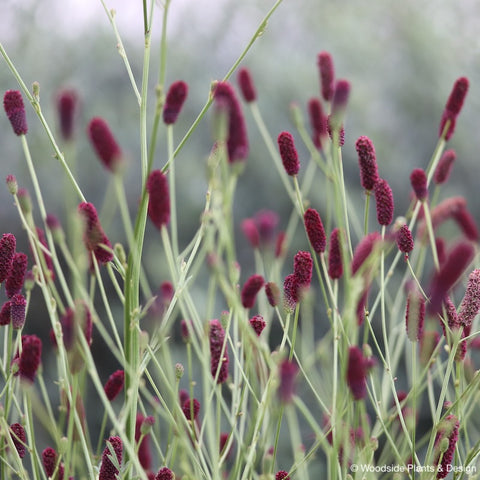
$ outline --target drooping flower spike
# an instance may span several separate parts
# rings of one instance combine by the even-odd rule
[[[19,136],[24,135],[28,132],[25,109],[22,96],[19,90],[9,90],[5,92],[3,102],[6,114],[12,126],[14,133]]]
[[[104,386],[104,391],[108,400],[113,401],[118,395],[124,387],[124,370],[118,370],[111,374]]]
[[[177,120],[188,94],[188,85],[183,81],[175,81],[170,87],[167,94],[163,111],[163,120],[165,124],[170,125],[174,124]]]

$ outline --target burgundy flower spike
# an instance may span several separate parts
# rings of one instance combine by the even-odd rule
[[[304,216],[304,222],[306,231],[311,245],[313,249],[316,253],[323,253],[326,248],[326,236],[323,224],[320,216],[316,210],[312,208],[310,208],[305,211]]]
[[[114,465],[111,459],[111,455],[110,448],[107,446],[104,450],[102,456],[102,461],[99,476],[99,480],[116,480],[117,476],[119,472],[118,468]],[[108,440],[114,452],[119,465],[121,466],[123,454],[123,443],[119,436],[111,436]]]
[[[66,89],[59,92],[56,101],[59,120],[60,131],[63,139],[67,141],[72,139],[74,135],[74,125],[75,115],[78,104],[78,97],[75,90]]]
[[[285,131],[279,134],[277,141],[283,165],[288,175],[293,176],[297,175],[299,171],[300,165],[296,148],[295,148],[293,136],[288,132]]]
[[[209,336],[211,360],[211,375],[215,378],[218,370],[218,376],[217,383],[224,383],[228,377],[228,370],[229,358],[226,344],[224,349],[225,337],[225,332],[219,320],[215,319],[210,321],[210,327]],[[223,350],[223,357],[222,354],[222,348]]]
[[[22,96],[20,92],[16,90],[7,90],[4,96],[4,108],[8,118],[11,124],[15,134],[19,136],[24,135],[28,132],[28,128],[26,118],[25,109]]]
[[[367,136],[360,136],[357,140],[355,145],[358,156],[358,160],[360,169],[360,178],[362,187],[369,191],[373,190],[376,183],[379,179],[375,148],[371,140]]]
[[[334,95],[335,83],[334,85],[335,77],[333,59],[330,53],[323,51],[318,54],[317,61],[320,77],[321,86],[321,90],[322,96],[325,101],[331,101]]]
[[[246,68],[241,68],[238,73],[238,83],[243,96],[245,102],[250,103],[256,101],[256,91],[250,71]]]
[[[180,113],[187,96],[188,92],[188,85],[183,81],[177,81],[172,84],[169,89],[166,98],[165,105],[163,111],[163,119],[165,124],[170,125],[175,123]]]
[[[168,224],[170,219],[170,202],[168,182],[166,175],[159,170],[155,170],[150,173],[147,182],[146,187],[149,194],[148,215],[153,224],[160,230],[163,226]]]
[[[97,155],[107,169],[113,172],[115,171],[121,162],[122,152],[113,135],[106,121],[102,118],[98,117],[94,117],[90,122],[88,126],[88,135],[91,143]]]
[[[461,77],[455,82],[443,112],[439,128],[439,136],[441,137],[444,132],[447,122],[450,122],[448,129],[445,134],[445,140],[448,141],[453,135],[455,128],[456,120],[463,106],[463,104],[469,88],[469,80],[465,77]]]

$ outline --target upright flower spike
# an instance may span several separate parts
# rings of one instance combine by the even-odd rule
[[[475,269],[470,273],[468,281],[465,295],[461,303],[458,315],[459,324],[465,327],[470,327],[474,319],[480,310],[480,269]]]
[[[275,235],[275,231],[279,221],[279,217],[276,212],[269,210],[263,209],[254,214],[254,220],[258,230],[261,244],[266,245],[272,243]]]
[[[266,323],[262,315],[256,315],[249,320],[249,322],[251,326],[255,332],[257,336],[261,336],[260,335],[266,326]]]
[[[165,124],[170,125],[174,124],[177,120],[188,94],[188,85],[183,81],[175,81],[170,87],[167,93],[166,99],[163,111],[163,120]]]
[[[410,176],[411,185],[418,200],[422,202],[426,199],[428,195],[427,178],[426,174],[424,170],[420,168],[415,168],[412,172]]]
[[[406,224],[403,224],[396,233],[396,242],[399,249],[403,253],[404,253],[406,258],[408,258],[408,254],[412,251],[414,247],[414,243],[413,238],[411,232],[409,228]]]
[[[307,106],[309,115],[310,122],[312,133],[312,140],[314,144],[317,149],[322,149],[322,140],[328,136],[327,123],[327,119],[323,112],[322,104],[319,99],[315,98],[311,98],[308,102]]]
[[[241,293],[241,298],[243,306],[248,309],[253,308],[258,293],[264,285],[264,278],[260,275],[255,274],[248,278],[243,287]]]
[[[283,297],[284,307],[287,311],[291,312],[295,309],[297,304],[299,300],[298,293],[298,288],[296,283],[295,274],[290,274],[285,277],[284,281],[283,290]]]
[[[20,356],[17,351],[17,353],[13,361],[17,364],[18,370],[17,374],[21,377],[20,378],[33,384],[37,371],[41,361],[42,343],[40,339],[35,335],[23,335],[21,339],[22,343],[22,348]]]
[[[21,330],[23,327],[25,322],[26,308],[27,303],[25,299],[22,294],[15,294],[10,301],[10,314],[12,326],[15,330]]]
[[[111,459],[112,455],[109,447],[107,446],[104,450],[102,456],[102,460],[100,468],[99,480],[116,480],[119,470],[114,464]],[[111,436],[108,440],[115,454],[117,461],[118,465],[121,466],[123,454],[123,443],[119,436]]]
[[[375,185],[379,179],[375,148],[372,141],[367,136],[362,136],[357,139],[355,146],[358,156],[358,161],[360,169],[360,178],[362,187],[369,192],[374,189]]]
[[[330,122],[332,130],[340,130],[345,112],[347,106],[350,93],[350,83],[346,80],[342,79],[337,81],[332,101],[332,112],[330,118]]]
[[[219,320],[215,319],[210,321],[209,336],[211,363],[211,373],[214,379],[218,374],[217,383],[224,383],[228,377],[228,371],[229,359],[227,347],[225,340],[225,332]],[[221,354],[223,349],[223,355]]]
[[[237,78],[239,87],[245,102],[250,103],[256,101],[257,95],[254,83],[249,69],[244,67],[239,70]]]
[[[78,210],[84,222],[84,233],[83,238],[85,246],[88,251],[93,253],[99,264],[105,264],[109,262],[113,259],[113,254],[111,251],[112,246],[101,225],[98,217],[96,209],[92,203],[83,202],[78,206]],[[110,249],[104,248],[104,245]]]
[[[326,236],[323,224],[320,216],[316,210],[312,208],[308,208],[304,214],[304,221],[305,229],[311,245],[314,251],[318,254],[323,253],[326,248]]]
[[[238,161],[243,161],[248,157],[249,147],[246,125],[243,113],[233,88],[228,82],[218,82],[214,88],[213,95],[216,103],[219,103],[227,107],[228,121],[228,132],[227,147],[229,163],[234,163]]]
[[[103,118],[95,117],[89,122],[87,129],[88,134],[91,144],[97,155],[105,167],[112,172],[116,172],[122,161],[122,152],[107,123]]]
[[[355,248],[351,264],[352,275],[355,275],[360,268],[364,263],[373,251],[374,247],[381,239],[381,235],[377,232],[372,232],[364,237]]]
[[[415,289],[409,293],[407,297],[406,314],[406,329],[408,338],[411,342],[415,342],[421,339],[423,335],[423,330],[425,315],[425,299],[421,293]]]
[[[294,276],[298,294],[301,298],[302,294],[310,287],[312,277],[313,267],[313,261],[310,252],[303,251],[299,251],[294,258]]]
[[[355,400],[360,400],[366,397],[367,391],[367,377],[369,369],[376,363],[371,359],[365,358],[361,349],[356,346],[350,346],[349,351],[347,369],[347,383]]]
[[[27,255],[22,252],[18,252],[14,254],[12,261],[12,265],[10,273],[5,282],[5,288],[8,298],[11,298],[15,295],[20,292],[23,286],[27,269],[28,264],[28,260]]]
[[[14,235],[10,233],[5,233],[0,240],[0,283],[3,283],[8,277],[12,268],[13,257],[14,257],[16,246],[16,239]]]
[[[14,133],[19,136],[24,135],[28,132],[25,109],[22,96],[19,90],[9,90],[5,92],[3,101],[6,114],[12,126]]]
[[[445,417],[440,424],[438,428],[434,446],[435,456],[434,465],[438,466],[436,478],[440,479],[444,478],[448,475],[449,469],[453,460],[456,446],[458,440],[459,426],[459,419],[454,415],[452,414]],[[441,447],[444,439],[448,439],[448,443],[444,451]]]
[[[294,176],[298,174],[300,166],[300,164],[297,151],[295,147],[294,140],[293,136],[289,132],[285,131],[279,134],[277,141],[282,162],[286,172],[290,176]]]
[[[163,467],[161,468],[160,468],[154,480],[174,480],[174,475],[172,471],[167,467]]]
[[[473,217],[466,206],[463,208],[461,208],[452,213],[452,217],[457,224],[468,239],[476,243],[479,239],[479,234],[477,226],[475,221]]]
[[[166,175],[160,170],[153,170],[150,174],[147,180],[146,188],[149,194],[148,215],[153,224],[160,230],[169,223],[170,217],[170,200],[168,182]]]
[[[42,455],[42,462],[46,473],[49,478],[54,478],[54,480],[63,480],[64,470],[63,465],[58,465],[57,469],[58,458],[57,452],[51,447],[48,447],[43,450]],[[53,476],[56,470],[57,470],[57,474],[55,478]]]
[[[377,219],[378,223],[382,226],[386,226],[390,225],[393,220],[394,209],[394,205],[393,194],[391,189],[387,181],[383,179],[379,179],[375,185],[375,194],[377,215]]]
[[[111,402],[115,399],[124,387],[124,370],[118,370],[111,374],[104,386],[104,391],[108,400]]]
[[[26,434],[23,426],[19,423],[15,423],[10,426],[10,435],[20,458],[24,458],[26,454]]]
[[[317,58],[317,62],[319,70],[321,87],[321,93],[324,100],[328,102],[332,100],[334,94],[335,86],[335,78],[333,58],[332,58],[331,54],[325,51],[323,51],[318,54]]]
[[[335,280],[341,278],[343,274],[343,265],[341,248],[340,239],[340,231],[337,227],[331,232],[329,245],[328,266],[328,274],[331,279]]]
[[[251,218],[247,218],[242,221],[241,225],[241,229],[243,233],[248,240],[253,249],[260,247],[260,235],[255,221]]]
[[[282,403],[287,404],[292,402],[295,394],[296,380],[298,374],[299,368],[295,362],[287,360],[283,360],[279,367],[279,374],[280,380],[278,389],[278,393],[279,399]]]
[[[277,306],[279,304],[281,296],[280,294],[280,290],[278,286],[275,282],[269,282],[265,284],[265,291],[269,304],[273,307]]]
[[[57,94],[56,103],[58,117],[59,121],[60,133],[65,141],[69,141],[73,139],[74,135],[75,118],[78,105],[78,96],[76,91],[72,89],[64,89]]]
[[[450,122],[448,129],[444,137],[447,142],[452,137],[455,128],[456,120],[461,110],[469,88],[469,80],[465,77],[461,77],[455,81],[455,82],[442,115],[439,130],[439,138],[443,135],[447,122]]]
[[[0,326],[2,326],[9,325],[11,321],[11,302],[9,299],[8,301],[4,302],[0,310]]]
[[[194,400],[188,399],[184,402],[182,406],[182,410],[186,418],[190,421],[194,421],[197,419],[201,406],[199,401],[195,398],[193,399]]]
[[[290,480],[290,476],[287,474],[289,473],[283,470],[281,470],[277,472],[275,476],[275,480]]]
[[[435,170],[433,180],[435,184],[439,185],[445,183],[448,179],[450,175],[454,163],[456,159],[456,153],[454,149],[450,149],[445,151],[440,159],[438,164]]]

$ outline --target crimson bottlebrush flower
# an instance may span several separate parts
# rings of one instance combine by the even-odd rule
[[[243,287],[241,293],[241,297],[242,305],[246,308],[252,308],[255,303],[256,297],[258,293],[264,285],[264,278],[260,275],[255,274],[248,278]]]
[[[356,346],[350,346],[349,351],[346,377],[348,386],[355,400],[360,400],[366,397],[367,391],[367,377],[368,371],[374,364],[372,360],[365,358],[361,349]]]
[[[0,326],[4,326],[10,324],[11,320],[11,313],[10,315],[11,307],[11,301],[5,301],[0,310]]]
[[[360,178],[362,187],[369,191],[373,190],[376,183],[379,180],[375,149],[372,141],[367,136],[360,136],[357,140],[355,145],[358,156],[358,160],[360,169]]]
[[[21,252],[18,252],[14,254],[12,261],[12,265],[10,273],[5,282],[5,287],[6,293],[8,298],[12,298],[15,294],[20,293],[21,289],[22,289],[27,269],[28,261],[27,255]]]
[[[229,359],[225,336],[225,332],[219,320],[215,319],[210,321],[209,336],[211,363],[211,373],[214,378],[216,378],[218,373],[217,383],[224,383],[228,377],[228,371]]]
[[[464,208],[460,208],[452,213],[452,217],[457,224],[468,239],[474,242],[478,241],[479,237],[479,233],[474,219],[466,206]]]
[[[294,274],[290,274],[285,277],[284,282],[283,288],[284,296],[283,295],[284,303],[284,308],[288,311],[293,311],[295,308],[299,300],[298,295],[298,288]]]
[[[163,120],[165,124],[170,125],[175,123],[180,113],[187,96],[188,92],[188,85],[183,81],[177,81],[172,83],[167,93],[165,104],[163,110]]]
[[[103,118],[98,117],[94,117],[88,125],[87,130],[90,141],[97,155],[105,167],[112,172],[115,172],[121,163],[122,157],[122,152],[107,123]]]
[[[461,77],[455,82],[442,115],[439,130],[439,137],[441,137],[448,121],[450,121],[450,125],[445,135],[446,142],[450,139],[454,132],[456,121],[464,102],[469,86],[469,80],[465,77]]]
[[[11,124],[15,134],[19,136],[24,135],[28,132],[25,109],[22,96],[20,92],[16,90],[9,90],[5,92],[3,101],[6,114]]]
[[[410,230],[408,226],[405,224],[403,224],[396,233],[396,242],[399,250],[407,256],[412,251],[414,247],[414,243],[412,235]]]
[[[328,274],[330,278],[334,280],[342,277],[343,273],[343,267],[341,247],[340,240],[340,231],[337,227],[331,232],[329,244],[328,261]]]
[[[200,409],[200,403],[196,398],[192,399],[194,400],[188,399],[184,402],[182,406],[182,410],[186,418],[191,421],[197,419]]]
[[[10,427],[10,435],[18,454],[20,458],[24,458],[26,454],[26,434],[23,426],[19,423],[13,423]]]
[[[381,235],[377,232],[372,232],[361,239],[361,240],[355,249],[353,255],[351,266],[352,275],[355,275],[360,268],[371,254],[376,243],[381,240]]]
[[[104,386],[104,391],[108,400],[113,401],[118,395],[124,387],[124,370],[117,370],[111,374]]]
[[[466,327],[469,327],[480,310],[480,269],[475,269],[470,273],[465,294],[460,306],[458,317],[459,324]]]
[[[310,285],[312,276],[313,266],[313,261],[310,253],[305,251],[299,251],[294,258],[294,270],[295,282],[298,289],[298,293],[301,295],[303,291],[308,289]]]
[[[321,93],[324,100],[328,101],[332,100],[334,94],[335,86],[334,82],[335,78],[334,69],[333,59],[330,53],[323,51],[318,54],[317,61],[318,66],[319,70],[321,87]]]
[[[33,383],[35,379],[35,376],[41,361],[42,345],[40,338],[35,335],[23,335],[21,339],[22,343],[22,347],[21,354],[17,353],[13,361],[18,365],[18,370],[17,374],[23,379]]]
[[[323,224],[320,216],[316,210],[312,208],[308,208],[304,214],[304,219],[305,229],[311,245],[313,249],[316,253],[324,253],[326,246],[326,236]]]
[[[445,417],[441,422],[438,428],[434,445],[435,458],[434,465],[438,466],[436,478],[440,479],[444,478],[448,475],[449,469],[453,460],[459,431],[459,421],[455,415],[452,414]],[[442,452],[441,447],[442,439],[448,439],[448,445],[445,451]]]
[[[241,92],[244,99],[247,103],[254,102],[256,99],[256,91],[252,77],[249,69],[245,68],[241,68],[238,73],[237,80],[238,78],[238,83]]]
[[[275,282],[269,282],[265,284],[265,291],[267,298],[268,301],[271,306],[274,307],[278,305],[280,301],[280,290],[278,286]]]
[[[248,321],[257,335],[257,336],[261,336],[260,335],[266,326],[266,323],[262,315],[257,315],[253,317]]]
[[[290,475],[289,477],[288,472],[281,470],[282,471],[278,471],[275,476],[275,480],[290,480]]]
[[[245,160],[248,156],[249,148],[246,125],[241,106],[237,99],[234,89],[228,82],[218,82],[214,88],[213,95],[216,103],[226,105],[228,116],[228,132],[227,147],[229,163]]]
[[[64,140],[68,141],[72,139],[74,135],[74,126],[75,116],[78,104],[78,96],[76,90],[66,89],[61,91],[57,94],[56,103],[58,116],[59,120],[60,132]]]
[[[140,443],[138,447],[138,456],[140,465],[146,470],[150,470],[152,462],[149,440],[149,433],[143,435],[142,441]],[[146,419],[141,413],[138,413],[136,417],[135,434],[135,441],[138,442],[142,436],[142,426]]]
[[[433,314],[440,313],[443,301],[450,290],[456,283],[469,265],[475,254],[475,248],[470,242],[464,241],[460,241],[452,248],[443,264],[438,272],[436,272],[432,280],[430,288],[430,302],[428,308],[428,313]]]
[[[148,215],[153,224],[160,230],[164,226],[168,225],[170,218],[170,200],[168,182],[166,175],[160,170],[153,170],[150,174],[147,180],[146,186],[149,196],[148,211]]]
[[[328,133],[327,128],[327,120],[325,114],[324,116],[322,105],[319,99],[315,98],[311,98],[307,104],[312,134],[312,140],[316,148],[322,149],[322,140],[326,137]]]
[[[341,79],[336,82],[335,89],[332,101],[332,112],[330,118],[330,123],[333,130],[339,130],[342,124],[342,120],[347,106],[350,92],[350,84],[347,80]]]
[[[289,132],[285,131],[280,133],[277,139],[279,150],[283,165],[287,174],[291,176],[297,175],[299,171],[300,165],[297,151],[294,144],[294,138]]]
[[[450,149],[445,151],[439,161],[434,173],[433,179],[436,185],[445,183],[448,179],[450,175],[454,163],[456,159],[456,153],[454,149]]]
[[[427,181],[427,177],[424,170],[420,168],[415,168],[410,175],[410,179],[412,187],[416,196],[419,201],[424,201],[428,194]]]
[[[393,219],[394,209],[394,205],[393,194],[391,189],[387,181],[383,179],[379,179],[376,183],[374,188],[376,202],[377,220],[380,225],[385,226],[390,225]]]
[[[110,449],[108,445],[104,450],[102,456],[101,466],[100,467],[99,480],[116,480],[119,470],[114,464],[111,459],[112,454]],[[107,440],[115,454],[118,465],[121,466],[123,454],[123,443],[119,436],[112,436]]]
[[[97,212],[93,204],[85,202],[83,202],[78,206],[78,210],[84,222],[84,233],[83,238],[85,246],[88,251],[93,253],[99,264],[103,264],[107,263],[113,259],[113,254],[111,250],[112,246],[102,227],[98,218]],[[105,249],[103,245],[104,245],[110,249]]]
[[[288,360],[284,360],[279,366],[279,380],[278,395],[281,402],[286,404],[291,403],[295,394],[296,380],[298,373],[299,369],[296,363],[292,361]]]
[[[260,235],[255,221],[251,218],[247,218],[242,221],[241,226],[242,231],[245,236],[253,248],[258,248],[260,245]]]
[[[63,480],[64,469],[62,465],[57,466],[58,458],[57,452],[51,447],[48,447],[43,450],[42,455],[42,462],[46,473],[49,478],[53,478],[55,470],[57,470],[57,474],[54,480]]]
[[[10,316],[13,328],[18,330],[23,328],[25,322],[26,306],[27,303],[25,299],[22,294],[15,294],[10,301]]]
[[[425,299],[419,291],[413,290],[407,295],[406,316],[406,327],[407,335],[410,341],[414,342],[422,338],[423,334],[423,328],[425,316]]]
[[[156,476],[155,475],[155,480],[174,480],[174,475],[172,471],[167,467],[163,467],[161,468],[160,468]]]
[[[5,233],[0,240],[0,283],[3,283],[8,277],[10,273],[12,266],[13,258],[15,253],[16,245],[16,239],[14,235],[10,233]]]

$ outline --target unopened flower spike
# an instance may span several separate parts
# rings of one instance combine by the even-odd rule
[[[420,168],[415,168],[412,172],[410,176],[411,185],[417,198],[420,202],[424,202],[427,198],[428,195],[427,178],[426,174],[424,170]]]
[[[304,214],[304,223],[308,238],[313,249],[317,254],[323,253],[326,248],[326,236],[323,224],[320,216],[316,210],[312,208],[308,208]]]
[[[401,252],[405,254],[405,258],[408,258],[409,253],[413,250],[414,244],[412,234],[409,228],[406,224],[403,224],[396,233],[396,242],[398,247]]]
[[[279,287],[278,286],[275,282],[269,282],[265,284],[265,291],[269,304],[273,307],[277,306],[279,304],[281,296]]]
[[[440,159],[438,164],[435,170],[433,180],[435,184],[439,185],[445,183],[448,179],[450,175],[454,163],[456,159],[456,153],[454,149],[450,149],[445,151]]]
[[[149,175],[146,186],[149,196],[148,211],[148,215],[153,224],[160,230],[169,223],[170,217],[170,200],[168,182],[166,175],[160,170],[154,170]]]
[[[375,185],[379,179],[375,148],[372,141],[367,136],[362,136],[357,139],[355,146],[358,156],[358,161],[360,169],[360,178],[362,187],[369,192],[374,189]]]
[[[343,266],[341,246],[340,231],[337,227],[331,233],[330,238],[328,256],[328,274],[331,279],[335,280],[341,278],[343,274]]]
[[[122,152],[107,122],[102,118],[98,117],[94,117],[88,125],[87,131],[91,143],[97,155],[105,167],[112,172],[115,172],[118,168],[122,161]]]
[[[5,92],[3,102],[6,114],[12,126],[14,133],[19,136],[24,135],[28,132],[25,109],[21,92],[16,90],[9,90]]]
[[[260,275],[255,274],[248,278],[243,287],[241,293],[241,298],[243,306],[248,309],[253,308],[258,293],[264,285],[264,278]]]
[[[330,53],[325,51],[323,51],[318,54],[317,58],[317,62],[319,70],[320,77],[321,91],[322,96],[325,101],[331,101],[333,97],[335,88],[335,75],[334,68],[333,59]]]
[[[257,97],[255,86],[251,75],[250,70],[244,67],[239,70],[237,78],[239,87],[245,102],[250,103],[256,101],[256,95]]]
[[[450,140],[454,132],[457,118],[463,106],[464,101],[469,89],[469,80],[465,77],[461,77],[455,81],[455,82],[442,115],[439,130],[439,136],[441,138],[443,134],[446,141]],[[444,133],[447,123],[449,123],[448,129]]]
[[[460,424],[458,419],[455,415],[451,414],[443,419],[438,428],[434,446],[435,456],[435,460],[434,464],[440,468],[436,469],[437,473],[436,478],[439,479],[445,478],[448,474],[454,457],[456,445],[458,440],[459,428]],[[442,449],[442,444],[445,439],[446,443],[446,449]]]
[[[113,401],[118,395],[124,387],[124,370],[117,370],[111,374],[104,386],[104,391],[108,400]]]
[[[294,143],[294,139],[291,133],[285,131],[280,133],[277,139],[280,155],[284,167],[286,172],[290,176],[294,176],[298,174],[300,166],[300,163],[298,158],[298,154]]]
[[[379,179],[375,185],[375,195],[377,215],[377,219],[378,223],[382,226],[387,226],[391,224],[393,219],[394,209],[394,205],[393,194],[391,189],[387,181],[383,179]]]
[[[167,93],[166,99],[163,111],[163,120],[165,124],[170,125],[174,124],[177,120],[188,94],[188,85],[183,81],[175,81],[170,87]]]
[[[414,289],[407,295],[406,316],[406,329],[408,338],[411,342],[415,342],[419,340],[423,337],[423,332],[425,315],[426,303],[424,296],[420,291]]]
[[[333,130],[337,130],[339,131],[342,125],[349,98],[350,92],[350,83],[346,80],[342,79],[337,81],[335,88],[334,95],[332,101],[332,112],[330,118],[330,123]]]
[[[312,140],[316,148],[320,149],[324,148],[323,147],[322,143],[328,135],[327,122],[327,118],[324,114],[322,105],[319,99],[315,98],[311,98],[308,103],[308,110],[310,122],[312,133]]]
[[[73,140],[74,134],[75,119],[78,108],[78,96],[76,91],[72,89],[63,89],[57,94],[56,103],[59,121],[60,133],[65,141]]]

